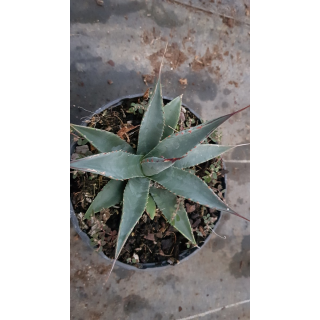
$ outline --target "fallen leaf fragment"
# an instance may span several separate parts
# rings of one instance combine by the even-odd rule
[[[139,262],[139,256],[135,253],[134,252],[133,257],[137,262]]]
[[[205,238],[206,234],[204,231],[204,230],[202,226],[199,226],[199,230]]]
[[[86,154],[89,150],[89,149],[88,145],[84,145],[82,146],[77,146],[76,149],[76,153],[81,154]]]
[[[104,222],[105,221],[106,222],[110,217],[111,216],[110,213],[109,209],[104,209],[104,208],[100,210],[100,214],[102,214],[102,218]]]
[[[238,83],[234,81],[229,81],[229,85],[230,83],[232,85],[233,83],[235,87],[238,87]]]
[[[75,153],[73,153],[71,157],[72,162],[73,161],[78,159],[79,158],[80,158],[79,154]]]
[[[180,78],[182,79],[179,79],[180,84],[183,85],[187,85],[187,79],[185,78],[186,79]]]
[[[192,228],[195,228],[200,224],[201,220],[202,219],[198,219],[193,223]]]
[[[180,112],[180,114],[179,118],[180,122],[184,122],[185,121],[185,117],[183,112]]]
[[[95,151],[97,149],[95,147],[90,144],[89,146],[90,150],[91,151]]]
[[[155,239],[154,234],[150,234],[152,233],[149,234],[146,236],[144,238],[151,241],[155,241]]]
[[[147,85],[149,84],[147,83],[153,83],[154,81],[154,76],[149,74],[144,74],[146,75],[142,75],[144,83]]]
[[[124,126],[123,124],[121,128],[117,133],[117,134],[121,139],[125,140],[125,138],[127,138],[127,142],[130,142],[130,140],[127,134],[127,132],[128,132],[134,129],[139,126],[134,126],[131,124],[124,124]]]
[[[150,88],[148,88],[144,94],[142,99],[145,100],[147,100],[149,98],[149,94]]]
[[[191,212],[195,211],[195,205],[191,205],[187,203],[186,205],[186,209],[187,213],[191,213]]]

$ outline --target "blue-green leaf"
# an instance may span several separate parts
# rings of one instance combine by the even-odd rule
[[[129,180],[124,191],[123,202],[123,211],[120,224],[116,248],[115,259],[117,259],[121,251],[121,250],[134,227],[142,215],[145,209],[147,202],[149,192],[149,188],[150,182],[148,178],[135,178]]]
[[[156,84],[152,97],[151,97],[147,107],[147,110],[144,114],[141,124],[138,143],[137,154],[141,155],[145,155],[151,150],[158,144],[163,133],[164,124],[163,101],[162,96],[162,92],[160,80],[160,74],[159,78]]]
[[[171,167],[156,175],[152,176],[152,180],[154,180],[173,193],[210,208],[214,208],[218,210],[225,211],[236,215],[246,220],[248,220],[235,212],[228,207],[225,203],[220,200],[218,196],[214,194],[212,190],[198,177],[188,172],[175,167]]]
[[[220,125],[228,119],[233,115],[247,108],[247,107],[238,111],[218,118],[207,122],[203,124],[173,134],[169,136],[160,142],[152,151],[147,154],[144,158],[153,157],[176,158],[183,157],[186,153],[190,151],[195,147],[216,129]]]
[[[144,177],[140,164],[141,156],[131,154],[121,151],[116,151],[114,152],[106,153],[102,153],[77,160],[71,162],[71,168],[76,169],[82,171],[90,172],[108,177],[112,179],[121,180],[128,179],[136,177]]]
[[[151,219],[152,220],[153,220],[155,215],[156,207],[155,203],[151,195],[149,193],[146,209],[146,211],[149,215]]]
[[[134,154],[135,150],[126,142],[116,135],[107,131],[88,127],[71,124],[70,127],[87,140],[100,152],[109,152],[121,150],[129,152]]]
[[[174,130],[173,130],[176,126],[178,122],[181,110],[182,96],[183,95],[181,95],[171,101],[166,105],[164,107],[164,120],[165,124],[163,134],[161,140],[172,134]]]
[[[153,187],[151,187],[150,192],[156,203],[158,207],[163,214],[171,225],[172,225],[189,240],[193,243],[196,244],[192,231],[192,229],[186,211],[185,211],[183,203],[177,203],[177,197],[173,194],[167,190]]]
[[[142,170],[146,177],[147,176],[151,176],[163,171],[174,164],[174,162],[172,159],[168,159],[152,157],[153,158],[149,158],[143,159],[143,161],[141,163]]]
[[[174,163],[174,166],[178,168],[188,168],[207,161],[218,156],[231,149],[235,147],[236,146],[227,146],[208,144],[204,144],[206,145],[199,145],[194,149],[187,153],[187,155]]]
[[[106,209],[112,206],[121,202],[123,196],[123,192],[125,185],[125,183],[126,182],[122,181],[110,180],[97,195],[93,201],[85,214],[84,219],[89,219],[94,213],[99,212],[102,208]]]

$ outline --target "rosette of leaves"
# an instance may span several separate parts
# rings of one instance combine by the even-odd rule
[[[71,168],[105,176],[111,179],[104,187],[92,202],[86,213],[84,218],[89,219],[96,213],[122,202],[122,213],[115,253],[115,262],[133,229],[145,210],[153,220],[157,207],[171,224],[192,243],[196,244],[183,200],[185,198],[205,206],[240,216],[225,204],[208,186],[203,180],[187,170],[189,168],[218,156],[234,147],[210,144],[201,144],[215,129],[233,115],[241,110],[206,122],[179,132],[174,130],[178,122],[181,109],[182,96],[179,96],[164,106],[163,102],[160,75],[152,94],[149,100],[140,127],[137,149],[133,149],[129,144],[116,135],[107,131],[72,124],[71,128],[97,149],[101,153],[71,162]]]

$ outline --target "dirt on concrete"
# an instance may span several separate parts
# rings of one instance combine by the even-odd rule
[[[165,59],[169,62],[172,69],[175,69],[182,65],[184,62],[188,60],[188,58],[186,54],[180,50],[178,43],[174,42],[174,43],[168,45],[165,55]],[[159,71],[162,56],[164,55],[164,47],[156,52],[148,56],[148,60],[149,59],[154,70],[154,72],[158,73]]]

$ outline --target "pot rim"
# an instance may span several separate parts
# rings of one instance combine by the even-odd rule
[[[212,231],[209,236],[205,240],[201,247],[199,248],[194,247],[191,253],[185,257],[180,260],[178,264],[174,265],[167,264],[161,265],[154,263],[144,263],[138,264],[143,267],[140,268],[121,262],[118,259],[115,264],[116,266],[124,268],[128,270],[138,271],[163,270],[175,266],[179,265],[193,256],[205,246],[212,237]],[[89,236],[85,232],[81,230],[78,220],[74,211],[72,203],[70,198],[70,218],[73,226],[80,237],[93,251]],[[124,96],[115,100],[111,101],[93,112],[91,117],[109,108],[119,106],[123,100],[128,99],[132,99],[142,97],[144,93],[138,93],[140,94],[135,94]],[[201,119],[201,117],[192,109],[182,102],[182,106],[187,109],[194,114],[197,118]],[[98,254],[109,262],[112,263],[114,260],[105,255],[101,250]],[[220,214],[214,226],[213,230],[215,230],[220,222],[223,211],[219,211]],[[75,142],[71,140],[70,154],[71,156],[75,148],[76,144]],[[227,193],[227,174],[224,175],[226,189],[225,194]],[[173,98],[167,96],[163,96],[163,100],[173,100]],[[83,120],[80,125],[86,126],[88,124]],[[222,165],[225,170],[225,164],[222,159]]]

